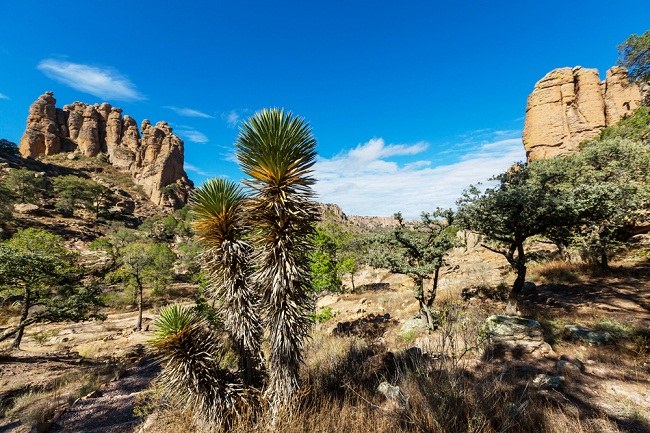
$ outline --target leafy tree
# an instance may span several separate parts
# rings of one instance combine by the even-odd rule
[[[111,190],[91,180],[72,175],[66,175],[53,178],[53,188],[56,195],[56,201],[55,206],[58,211],[67,216],[72,216],[77,209],[81,207],[85,208],[93,212],[97,218],[101,211],[106,209],[112,195]]]
[[[457,220],[460,227],[479,233],[487,238],[487,243],[482,244],[485,248],[503,255],[517,274],[510,293],[508,311],[513,313],[516,308],[517,298],[525,282],[528,258],[525,249],[525,242],[533,236],[546,234],[551,228],[571,227],[577,222],[576,209],[572,204],[571,186],[566,183],[565,175],[571,168],[566,158],[555,158],[551,160],[532,161],[529,165],[516,164],[506,172],[495,177],[497,185],[482,192],[473,186],[466,191],[458,202],[458,211]]]
[[[160,292],[171,279],[173,272],[172,266],[175,260],[175,255],[167,245],[138,241],[127,245],[119,249],[117,258],[118,268],[106,275],[106,279],[111,283],[119,282],[123,283],[125,287],[133,291],[138,308],[138,318],[135,326],[136,330],[142,330],[143,301],[144,289],[151,289],[154,295]]]
[[[144,220],[139,229],[147,234],[147,236],[159,242],[167,242],[173,240],[176,236],[181,237],[187,237],[191,236],[192,232],[189,220],[189,215],[187,207],[177,210],[171,215],[155,215]]]
[[[567,158],[572,172],[570,182],[573,192],[573,203],[579,213],[579,222],[572,230],[574,244],[580,246],[593,261],[599,263],[603,269],[607,269],[609,257],[614,250],[624,245],[635,232],[635,228],[645,221],[650,207],[650,149],[644,145],[621,139],[606,139],[586,143],[581,152]]]
[[[31,228],[19,231],[9,240],[0,244],[0,293],[4,296],[19,295],[22,306],[20,318],[18,325],[8,330],[0,337],[0,341],[15,335],[12,347],[18,348],[21,342],[25,327],[37,322],[51,322],[68,320],[77,321],[103,317],[96,312],[101,305],[98,297],[100,292],[95,288],[85,288],[75,285],[80,273],[75,265],[77,256],[66,250],[60,237],[45,230]],[[40,307],[36,313],[31,310],[36,306]]]
[[[618,46],[619,54],[619,64],[627,68],[631,78],[645,82],[650,82],[650,31],[647,31],[641,35],[632,34],[628,39]]]
[[[22,203],[33,202],[39,200],[43,195],[46,187],[47,181],[45,177],[39,176],[33,171],[24,168],[22,169],[15,169],[10,171],[5,179],[5,183],[8,188],[13,191],[17,199]]]
[[[2,228],[11,220],[12,216],[12,208],[15,197],[14,193],[2,183],[0,183],[0,233],[2,233]]]
[[[384,267],[395,273],[407,275],[413,279],[415,284],[414,296],[419,301],[420,314],[430,328],[434,326],[433,315],[431,311],[437,292],[439,273],[445,254],[456,245],[455,235],[456,231],[453,226],[454,216],[453,211],[437,209],[434,213],[423,213],[419,222],[407,225],[400,212],[394,215],[398,224],[390,234],[380,235],[375,239],[375,247],[371,250],[370,263],[376,267]],[[433,275],[433,284],[430,290],[425,290],[423,281]]]
[[[310,268],[312,277],[311,282],[311,290],[316,293],[327,291],[337,292],[341,290],[342,284],[340,277],[341,268],[337,256],[337,245],[333,238],[322,228],[316,226],[316,232],[313,239],[314,249],[310,256]]]

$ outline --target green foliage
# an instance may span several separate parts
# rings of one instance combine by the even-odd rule
[[[315,293],[321,293],[326,291],[335,292],[340,292],[342,288],[341,280],[339,276],[340,272],[340,268],[337,256],[337,245],[333,238],[322,228],[316,226],[316,232],[313,239],[314,249],[310,256],[311,284],[311,290]]]
[[[631,78],[646,82],[650,82],[650,31],[647,31],[640,35],[633,34],[628,39],[618,46],[619,56],[619,64],[627,68]]]
[[[35,202],[39,200],[43,197],[47,184],[47,179],[43,176],[39,176],[33,171],[26,169],[12,169],[8,174],[5,180],[5,184],[15,195],[18,201],[22,203]]]
[[[161,342],[200,323],[201,317],[192,309],[175,304],[163,308],[155,322],[156,326],[153,343]]]
[[[104,210],[106,209],[112,196],[111,190],[91,180],[72,175],[54,177],[52,182],[56,198],[55,208],[64,215],[68,216],[72,216],[76,210],[82,207],[94,212],[96,218]]]
[[[28,228],[17,232],[11,239],[0,244],[0,297],[21,295],[22,311],[18,327],[14,329],[16,336],[14,347],[18,347],[25,327],[32,323],[43,322],[55,322],[67,320],[79,321],[91,318],[101,318],[97,311],[101,305],[99,299],[99,289],[95,287],[84,287],[79,284],[80,272],[76,265],[77,256],[65,249],[61,237],[41,229]],[[40,307],[36,313],[30,310],[36,305]]]
[[[172,250],[164,244],[151,243],[140,241],[127,244],[117,251],[118,268],[107,274],[106,279],[112,283],[120,282],[129,290],[151,289],[154,296],[161,294],[173,277],[173,265],[176,257]]]
[[[2,228],[6,226],[8,222],[12,220],[12,213],[13,203],[15,199],[13,192],[2,183],[0,183],[0,233],[2,232]]]
[[[155,215],[144,220],[138,229],[154,240],[160,242],[166,242],[171,241],[176,237],[185,238],[191,236],[192,232],[187,208],[176,210],[172,215]]]
[[[572,243],[581,247],[594,262],[599,262],[603,267],[607,267],[607,258],[616,249],[622,247],[634,233],[634,228],[645,220],[650,204],[650,150],[647,146],[623,139],[604,139],[588,143],[580,153],[567,158],[572,170],[566,172],[571,177],[567,183],[571,186],[573,199],[570,203],[577,209],[579,221],[572,231]]]
[[[328,321],[335,317],[335,314],[331,307],[322,307],[319,311],[315,312],[310,315],[310,319],[316,323],[323,323]]]
[[[495,252],[502,254],[518,274],[511,291],[510,309],[514,308],[517,296],[525,283],[527,258],[523,243],[531,237],[548,233],[551,229],[556,230],[563,227],[572,227],[577,221],[577,211],[572,204],[572,188],[563,181],[572,168],[570,162],[565,158],[554,158],[550,160],[533,161],[528,165],[518,164],[491,180],[498,182],[496,186],[481,192],[475,186],[466,191],[458,202],[458,222],[460,227],[484,235],[489,243],[483,245]]]
[[[650,145],[650,107],[645,106],[641,106],[630,116],[623,119],[617,123],[604,129],[601,133],[600,140],[609,139],[622,138],[637,142],[645,141],[647,145]]]
[[[415,281],[415,291],[414,295],[419,302],[421,314],[431,328],[434,324],[431,309],[436,295],[439,270],[443,264],[444,255],[457,244],[455,237],[457,229],[453,226],[454,220],[454,213],[450,210],[437,209],[432,213],[423,212],[420,220],[411,224],[406,224],[400,212],[394,215],[398,224],[391,233],[376,235],[369,256],[369,261],[373,266],[386,268],[395,273],[407,275]],[[424,281],[433,273],[433,287],[425,292]]]

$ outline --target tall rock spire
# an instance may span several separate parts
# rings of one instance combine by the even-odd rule
[[[162,206],[181,207],[187,202],[188,194],[193,185],[183,168],[184,160],[184,143],[166,122],[159,122],[153,127],[148,120],[143,121],[141,134],[134,119],[126,115],[122,116],[122,110],[107,103],[91,105],[80,102],[75,102],[60,109],[56,107],[56,100],[52,92],[45,92],[30,107],[26,130],[20,141],[19,150],[23,157],[36,157],[40,155],[52,155],[64,152],[76,152],[92,158],[103,152],[115,167],[130,172],[136,184],[141,185],[153,203]]]

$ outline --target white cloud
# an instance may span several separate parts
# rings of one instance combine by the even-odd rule
[[[208,137],[203,133],[195,129],[187,127],[188,128],[182,128],[175,131],[181,137],[188,141],[196,143],[208,143],[209,141]]]
[[[9,100],[10,98],[6,95],[2,93],[0,93],[0,100]]]
[[[202,169],[194,165],[187,162],[184,162],[184,167],[185,171],[188,171],[196,174],[202,176],[209,177],[213,177],[214,175],[205,171]]]
[[[43,59],[36,68],[52,79],[75,89],[104,99],[127,100],[140,100],[144,98],[137,90],[134,84],[127,78],[111,68],[93,66],[54,59]]]
[[[236,127],[241,119],[241,115],[235,110],[231,110],[231,111],[227,113],[223,113],[221,117],[227,123],[229,127],[234,128]]]
[[[416,217],[423,211],[429,211],[437,207],[454,207],[455,202],[469,185],[485,181],[494,175],[504,171],[515,162],[523,160],[525,155],[521,138],[500,139],[475,145],[457,162],[445,165],[434,165],[436,161],[420,160],[402,165],[389,159],[394,156],[419,154],[427,148],[426,142],[412,145],[386,145],[383,139],[376,138],[332,158],[319,158],[315,167],[315,176],[318,181],[315,188],[322,202],[339,204],[346,213],[353,215],[370,215],[389,216],[398,211],[410,218]]]
[[[209,118],[211,119],[215,117],[199,110],[194,109],[186,107],[165,106],[165,108],[169,109],[181,116],[188,117],[205,118]]]

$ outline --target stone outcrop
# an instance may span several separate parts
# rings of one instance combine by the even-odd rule
[[[140,185],[151,200],[157,205],[179,207],[185,204],[192,184],[184,170],[184,143],[166,122],[159,122],[154,126],[148,120],[144,120],[139,130],[135,120],[129,116],[122,114],[122,110],[107,103],[91,105],[79,102],[66,105],[61,109],[56,107],[56,100],[52,92],[45,92],[30,107],[26,130],[19,144],[19,151],[23,157],[36,157],[40,155],[52,155],[64,152],[75,152],[91,158],[104,153],[115,167],[130,172],[136,184]]]
[[[523,141],[529,160],[548,158],[578,150],[580,143],[596,137],[604,128],[617,122],[622,118],[632,113],[641,104],[641,93],[638,85],[630,82],[625,67],[614,67],[607,71],[606,78],[602,83],[597,70],[579,67],[554,69],[539,81],[528,98],[523,136]]]

